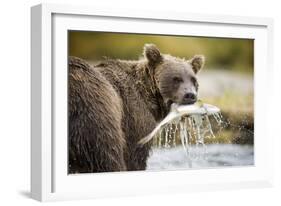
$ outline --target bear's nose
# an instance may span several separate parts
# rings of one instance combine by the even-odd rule
[[[185,99],[196,99],[196,97],[194,93],[186,93],[184,96]]]
[[[187,104],[192,104],[196,102],[197,98],[195,94],[193,93],[187,93],[184,95],[183,102]]]

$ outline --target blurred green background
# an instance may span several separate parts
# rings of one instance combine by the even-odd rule
[[[138,59],[142,53],[143,45],[146,43],[152,43],[156,44],[162,53],[168,53],[175,56],[189,58],[196,54],[203,54],[207,57],[206,67],[211,68],[218,68],[232,70],[237,70],[243,72],[253,72],[253,40],[243,39],[216,38],[200,37],[172,36],[154,35],[132,34],[116,33],[69,31],[69,55],[82,57],[82,58],[90,60],[100,60],[104,55],[112,58],[127,59]]]
[[[74,31],[69,31],[68,36],[68,54],[72,56],[76,56],[87,60],[91,63],[97,63],[105,56],[112,58],[131,60],[135,60],[142,56],[144,43],[153,43],[157,45],[161,52],[188,59],[197,54],[203,54],[206,58],[206,63],[204,69],[198,74],[199,84],[199,98],[205,102],[215,105],[221,108],[224,119],[230,123],[227,128],[216,133],[217,138],[209,143],[228,143],[253,144],[254,140],[253,134],[254,126],[254,110],[253,103],[254,91],[253,87],[254,59],[254,41],[250,39],[220,38],[202,37],[176,36],[117,33]]]

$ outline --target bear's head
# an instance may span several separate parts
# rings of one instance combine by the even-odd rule
[[[188,60],[182,59],[165,54],[161,54],[158,48],[153,44],[146,44],[144,47],[144,55],[147,61],[149,71],[153,77],[156,85],[166,105],[170,106],[172,103],[185,104],[192,104],[197,101],[198,89],[198,83],[196,75],[202,68],[204,64],[204,56],[200,55],[197,55],[192,58]]]

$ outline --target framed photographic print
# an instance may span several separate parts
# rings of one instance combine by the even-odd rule
[[[127,11],[47,4],[31,7],[32,71],[32,110],[31,193],[33,198],[42,201],[120,196],[124,195],[202,191],[272,186],[272,177],[273,137],[270,131],[269,123],[271,98],[270,93],[272,70],[272,19],[262,18],[201,15],[182,13],[155,13],[144,11]]]

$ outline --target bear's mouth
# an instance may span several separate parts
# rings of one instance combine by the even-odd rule
[[[195,100],[189,100],[181,102],[180,105],[190,105],[196,103],[197,99],[193,99]]]
[[[172,100],[168,100],[166,103],[167,108],[170,109],[171,105],[174,103],[176,103],[180,105],[190,105],[196,103],[196,100],[185,101],[179,102],[181,103],[177,102],[176,102]]]

